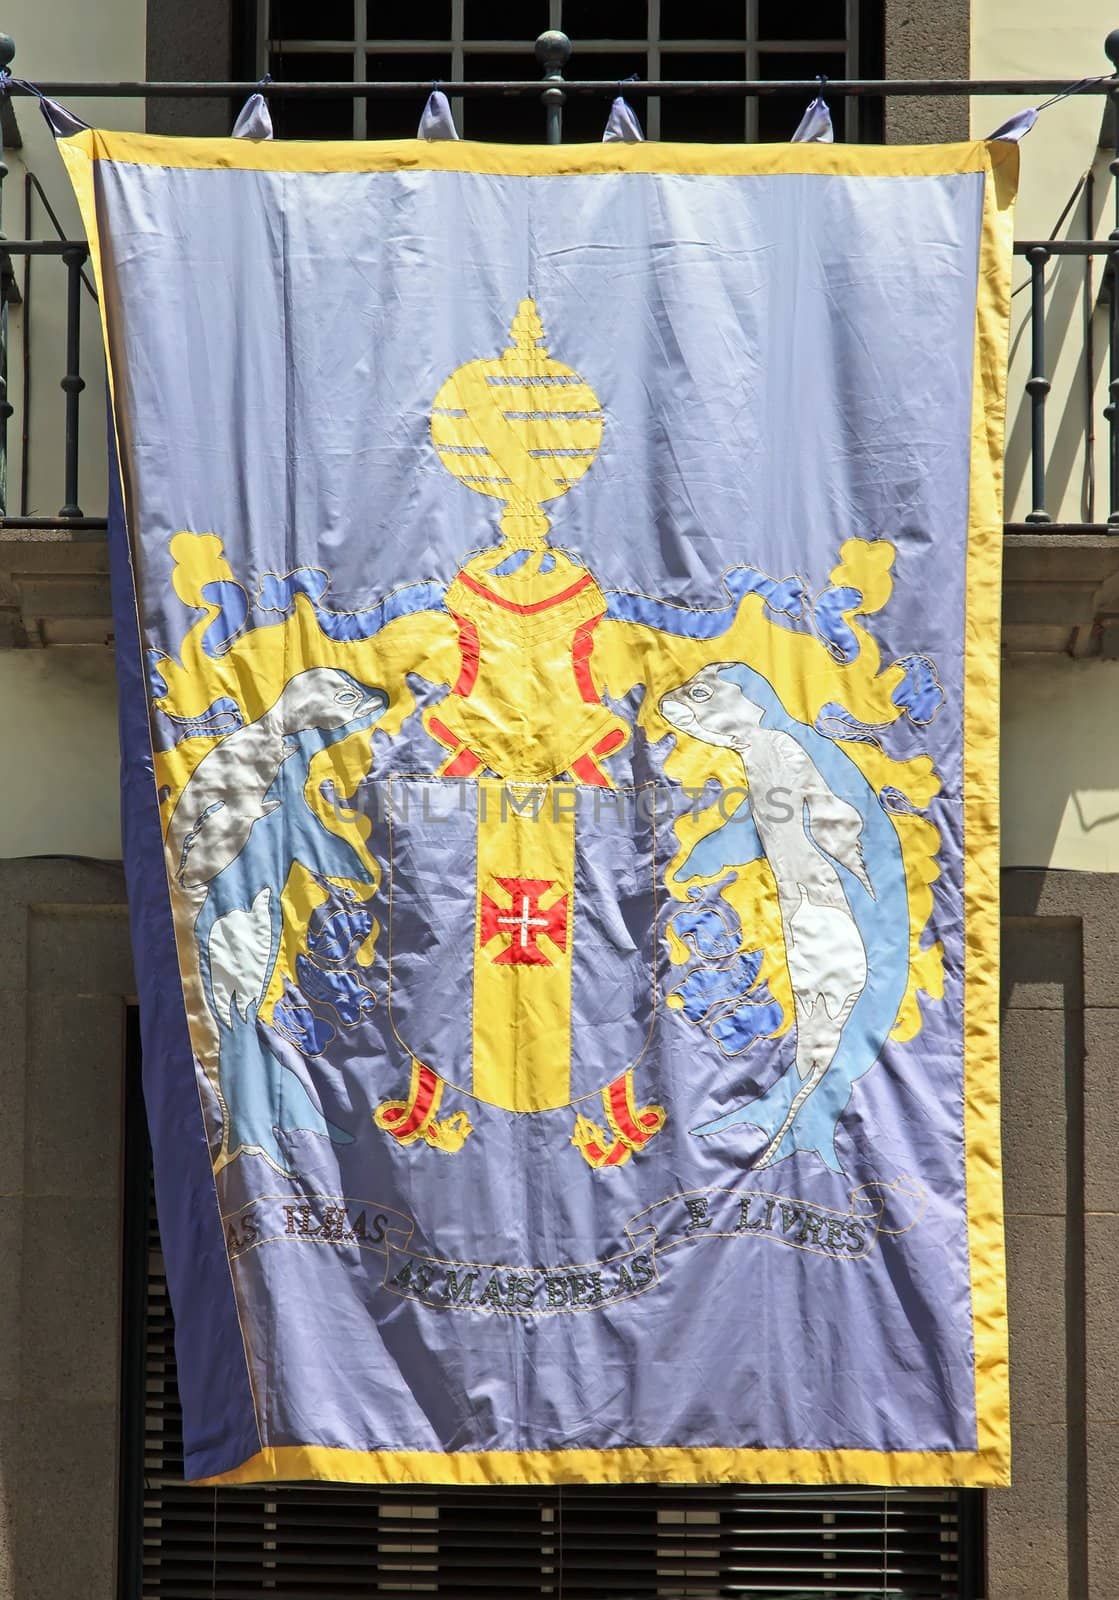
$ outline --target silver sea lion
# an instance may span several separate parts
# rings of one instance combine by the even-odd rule
[[[297,750],[291,736],[308,729],[337,730],[369,711],[383,708],[388,698],[379,690],[369,690],[341,669],[317,666],[291,677],[274,705],[255,721],[231,733],[202,759],[186,786],[171,819],[166,840],[171,875],[181,889],[203,888],[241,853],[255,823],[275,809],[280,802],[267,798],[282,764]]]
[[[752,818],[775,880],[797,1026],[796,1065],[802,1083],[782,1122],[755,1166],[769,1165],[805,1101],[822,1080],[836,1054],[845,1024],[867,983],[867,952],[835,863],[845,866],[873,899],[860,844],[863,822],[857,810],[832,792],[807,752],[790,733],[762,727],[763,710],[733,679],[722,674],[733,662],[710,665],[660,700],[660,711],[668,723],[681,732],[707,743],[733,749],[742,760]]]

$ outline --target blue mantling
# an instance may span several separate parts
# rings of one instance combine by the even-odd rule
[[[203,634],[202,648],[209,657],[220,658],[249,623],[254,628],[273,625],[293,614],[297,595],[304,595],[310,602],[321,633],[336,642],[354,642],[371,638],[396,619],[426,611],[443,611],[445,586],[437,581],[423,581],[398,588],[369,609],[354,611],[335,611],[322,604],[330,584],[329,575],[320,569],[304,567],[282,576],[274,573],[264,574],[255,606],[242,585],[229,579],[207,583],[202,590],[203,598],[218,610]]]
[[[726,632],[734,621],[742,598],[748,594],[761,594],[769,611],[789,620],[799,620],[805,615],[806,591],[803,581],[795,576],[776,580],[755,569],[743,565],[724,574],[722,585],[730,598],[728,605],[712,610],[694,609],[644,595],[622,591],[612,591],[607,596],[607,616],[613,620],[639,624],[673,635],[696,639],[713,639]]]

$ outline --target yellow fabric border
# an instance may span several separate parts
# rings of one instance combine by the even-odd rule
[[[1014,203],[1020,154],[1015,143],[992,144],[991,176],[985,185],[977,295],[964,652],[964,901],[965,917],[964,1118],[978,1447],[980,1453],[1000,1462],[1008,1483],[1010,1468],[1009,1382],[999,1083],[999,745],[1004,443]]]
[[[766,1483],[771,1484],[995,1487],[1009,1483],[1005,1456],[966,1452],[879,1452],[859,1450],[783,1450],[652,1448],[648,1449],[466,1452],[356,1451],[318,1447],[291,1446],[263,1450],[227,1473],[193,1481],[206,1486],[313,1480],[340,1482],[523,1486],[562,1483]]]
[[[110,386],[115,404],[93,173],[98,160],[181,169],[299,172],[468,171],[504,176],[591,175],[646,172],[720,176],[816,173],[821,175],[920,177],[986,171],[977,295],[966,594],[964,698],[964,900],[966,913],[964,1115],[977,1429],[975,1452],[907,1452],[650,1448],[508,1452],[355,1451],[314,1446],[264,1448],[226,1473],[194,1481],[207,1485],[304,1480],[383,1483],[532,1485],[557,1483],[702,1482],[999,1487],[1010,1483],[1009,1399],[998,1062],[999,914],[998,877],[999,633],[1001,606],[1003,459],[1013,206],[1020,154],[1015,143],[981,141],[929,147],[825,145],[607,145],[531,147],[416,140],[366,144],[187,139],[87,130],[58,142],[85,223],[100,300]],[[249,1390],[257,1404],[246,1350]]]
[[[88,159],[178,169],[337,173],[381,172],[407,170],[472,172],[503,176],[548,176],[644,173],[719,176],[788,174],[918,177],[988,171],[999,150],[1015,148],[981,141],[929,146],[872,146],[809,144],[741,145],[657,142],[546,146],[525,146],[457,141],[316,142],[183,138],[90,129],[59,141],[59,149],[81,151]]]

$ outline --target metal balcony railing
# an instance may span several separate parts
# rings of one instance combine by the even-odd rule
[[[1115,225],[1106,238],[1016,240],[1013,251],[1029,263],[1031,363],[1024,386],[1030,409],[1029,471],[1031,507],[1023,522],[1007,522],[1007,533],[1119,534],[1119,184],[1115,182]],[[64,238],[51,211],[59,237],[47,239],[0,239],[0,530],[68,527],[96,534],[107,527],[105,515],[87,515],[82,509],[79,478],[81,399],[86,383],[81,371],[81,322],[83,290],[96,297],[86,269],[90,253],[85,240]],[[1107,429],[1107,521],[1055,521],[1049,513],[1046,478],[1046,411],[1052,383],[1047,366],[1045,312],[1048,268],[1065,257],[1103,258],[1101,298],[1107,305],[1108,386],[1106,404],[1098,408]],[[14,411],[8,396],[8,307],[21,299],[13,262],[58,257],[66,271],[65,371],[61,377],[64,454],[64,503],[56,515],[7,514],[8,423]],[[568,79],[563,74],[573,46],[564,34],[552,31],[541,35],[534,48],[543,77],[528,79],[443,81],[438,86],[451,96],[540,97],[545,142],[560,143],[563,136],[563,106],[570,95],[612,97],[620,92],[639,101],[651,96],[815,97],[821,90],[816,80],[659,80],[631,81]],[[1107,105],[1113,151],[1108,172],[1119,180],[1119,31],[1115,29],[1104,43],[1113,72],[1073,82],[1061,79],[851,79],[826,82],[827,98],[960,97],[1017,96],[1036,104],[1041,98],[1080,94],[1101,97]],[[18,147],[20,138],[10,96],[40,93],[53,99],[230,99],[232,105],[259,89],[257,82],[44,82],[35,89],[9,78],[0,99],[0,206],[7,172],[2,146]],[[432,83],[391,80],[379,82],[269,82],[267,94],[279,98],[406,97],[422,105]],[[15,54],[14,42],[0,33],[0,69],[6,72]],[[1085,428],[1085,449],[1091,451],[1094,432],[1090,407]],[[46,199],[32,174],[24,181]],[[26,495],[26,422],[22,485]],[[25,358],[25,410],[30,371]]]

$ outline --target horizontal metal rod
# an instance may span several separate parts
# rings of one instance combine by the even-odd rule
[[[1069,537],[1076,536],[1106,536],[1115,541],[1117,534],[1116,527],[1107,523],[1053,522],[1042,524],[1022,521],[1004,523],[1004,533],[1008,536],[1042,536],[1047,538],[1051,536]]]
[[[1016,240],[1013,245],[1014,255],[1026,256],[1031,249],[1042,249],[1052,256],[1066,256],[1085,257],[1091,255],[1113,255],[1119,252],[1119,238],[1103,238],[1099,239]],[[0,241],[0,252],[18,256],[61,256],[69,250],[89,251],[87,241],[66,239],[26,240],[9,238]]]
[[[646,53],[653,48],[676,56],[695,55],[745,55],[747,47],[742,37],[712,40],[666,40],[632,36],[628,37],[577,39],[577,51],[580,58],[593,54]],[[411,39],[367,39],[358,42],[357,48],[374,55],[420,54],[429,56],[450,54],[459,45],[445,38]],[[844,53],[847,47],[843,38],[820,36],[801,40],[779,39],[758,39],[750,46],[760,55],[771,53]],[[271,50],[279,53],[354,56],[354,40],[275,38],[270,41]],[[522,39],[471,39],[461,46],[467,54],[531,55],[534,45]]]
[[[1040,249],[1052,256],[1084,256],[1100,254],[1111,254],[1119,249],[1119,238],[1089,240],[1075,239],[1016,240],[1013,247],[1015,255],[1025,255],[1032,249]]]
[[[71,530],[82,533],[103,533],[107,531],[107,518],[100,517],[61,518],[57,516],[0,516],[0,541],[5,530]],[[1116,526],[1106,523],[1055,522],[1045,525],[1021,522],[1004,524],[1004,533],[1009,536],[1047,536],[1106,535],[1114,540],[1117,535]]]
[[[55,530],[76,531],[82,533],[106,533],[108,524],[106,517],[86,516],[62,517],[56,514],[52,516],[0,516],[0,536],[6,530],[48,531]]]
[[[1119,89],[1119,75],[1078,87],[1079,79],[949,79],[829,80],[823,90],[828,97],[1044,96],[1072,91],[1100,96]],[[638,97],[673,95],[717,95],[759,97],[821,94],[819,80],[680,79],[631,81],[563,79],[564,92],[577,95],[624,95]],[[186,82],[95,82],[66,80],[38,83],[40,92],[54,98],[179,98],[247,96],[260,90],[258,81]],[[432,90],[434,79],[406,81],[271,82],[266,89],[269,98],[338,97],[367,98],[426,95]],[[450,95],[537,96],[548,86],[542,78],[507,80],[438,80],[436,85]],[[13,95],[30,93],[13,82],[10,91]]]
[[[69,240],[65,239],[35,240],[3,239],[0,243],[0,251],[19,256],[54,255],[61,256],[68,251],[79,250],[88,255],[88,243],[84,240]]]

